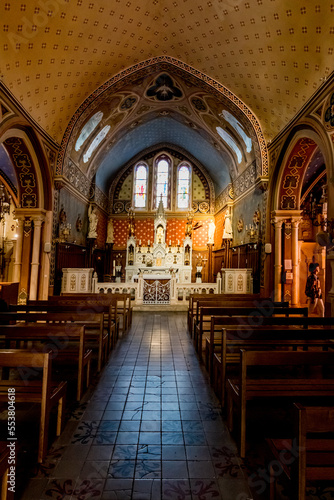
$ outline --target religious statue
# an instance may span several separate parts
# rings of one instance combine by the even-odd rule
[[[97,238],[97,228],[98,218],[96,213],[96,209],[95,205],[89,205],[88,211],[89,225],[88,234],[87,238]]]
[[[232,239],[233,237],[232,231],[232,227],[229,210],[228,208],[225,214],[225,221],[223,235],[223,239]]]
[[[64,207],[62,204],[61,209],[59,215],[59,221],[61,224],[66,223],[67,219],[67,217],[66,213],[64,209]]]
[[[81,232],[83,223],[82,222],[81,216],[79,213],[76,221],[76,228],[77,232]]]
[[[133,209],[130,209],[128,213],[128,231],[129,237],[134,237],[135,235],[135,227],[134,214]]]
[[[185,230],[185,234],[186,238],[188,235],[191,239],[192,234],[192,230],[193,228],[192,224],[193,218],[190,216],[188,216]]]
[[[211,219],[208,225],[208,244],[214,244],[214,238],[215,228],[215,224],[213,219]]]
[[[113,220],[111,219],[109,219],[107,229],[107,234],[106,243],[109,244],[114,243],[114,235]]]

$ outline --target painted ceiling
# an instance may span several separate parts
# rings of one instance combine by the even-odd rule
[[[169,57],[198,71],[202,82],[207,79],[222,86],[245,105],[256,119],[265,140],[270,141],[283,129],[331,73],[333,69],[334,6],[329,0],[296,2],[284,0],[177,0],[123,1],[45,0],[22,2],[9,0],[1,3],[0,68],[1,80],[36,122],[60,145],[75,115],[76,117],[74,142],[88,118],[99,111],[98,103],[104,110],[103,118],[97,130],[101,132],[103,126],[111,125],[100,145],[86,165],[73,147],[68,153],[83,171],[96,172],[101,186],[105,186],[118,167],[138,152],[138,148],[151,146],[157,141],[173,142],[194,154],[209,171],[220,188],[254,160],[256,143],[252,137],[253,150],[249,151],[245,142],[240,139],[240,130],[250,138],[251,131],[239,108],[225,104],[214,117],[217,98],[210,103],[206,95],[199,96],[210,111],[201,113],[201,103],[196,109],[185,84],[185,78],[167,71],[157,72],[138,92],[138,83],[126,81],[116,91],[124,97],[120,103],[112,103],[112,92],[107,99],[95,100],[80,114],[78,110],[99,89],[137,65],[153,58]],[[121,118],[120,107],[126,93],[129,98],[132,92],[137,96],[132,115],[126,109],[120,122],[109,123]],[[241,152],[242,162],[238,161],[238,154],[223,131],[231,132]],[[166,83],[157,81],[162,72],[172,79]],[[152,107],[138,115],[139,105]],[[207,94],[208,90],[199,84],[198,90]],[[156,98],[159,84],[162,100]],[[162,99],[169,96],[172,87],[173,99]],[[235,119],[240,126],[238,134]]]

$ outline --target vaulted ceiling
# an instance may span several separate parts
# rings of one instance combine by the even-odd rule
[[[108,135],[93,167],[103,187],[115,171],[142,147],[150,147],[156,142],[173,142],[191,152],[208,169],[221,188],[232,177],[254,159],[255,151],[248,157],[244,146],[243,167],[239,167],[234,153],[218,129],[228,129],[229,116],[236,120],[248,137],[247,121],[251,115],[266,142],[272,140],[287,124],[326,79],[333,70],[334,5],[328,0],[313,0],[293,2],[285,0],[161,0],[125,1],[46,0],[23,2],[9,0],[1,3],[1,80],[31,116],[59,145],[74,118],[83,125],[82,116],[89,117],[88,107],[82,106],[88,99],[97,112],[96,103],[92,96],[100,94],[102,88],[112,88],[110,82],[125,79],[132,67],[149,66],[147,61],[165,57],[181,68],[186,65],[201,82],[209,81],[212,88],[222,88],[226,94],[230,92],[231,106],[225,104],[217,113],[226,113],[223,123],[196,119],[196,105],[190,118],[184,105],[180,110],[161,100],[147,110],[143,120],[129,120]],[[174,80],[173,72],[167,72],[186,97],[184,78]],[[139,98],[148,98],[146,86]],[[236,101],[243,103],[244,107],[232,105]],[[85,169],[84,164],[77,159],[80,169]],[[201,95],[205,106],[208,98]],[[125,92],[126,85],[117,89]],[[203,92],[203,84],[197,87]]]

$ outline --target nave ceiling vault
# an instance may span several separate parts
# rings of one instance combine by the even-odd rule
[[[285,0],[210,0],[203,3],[198,0],[125,2],[48,0],[26,3],[9,1],[1,4],[1,80],[32,118],[61,148],[56,173],[61,173],[66,161],[70,161],[89,178],[94,178],[104,193],[108,193],[112,178],[134,155],[159,143],[174,144],[185,149],[197,159],[211,175],[218,193],[255,162],[257,175],[268,174],[266,144],[277,136],[326,80],[332,71],[333,45],[333,5],[328,1],[289,2]],[[76,154],[74,146],[82,125],[99,109],[103,110],[103,118],[97,130],[110,125],[107,135],[88,161],[83,161],[86,145]],[[251,139],[251,147],[245,143]]]

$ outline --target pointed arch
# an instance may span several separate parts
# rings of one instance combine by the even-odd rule
[[[157,70],[173,70],[183,74],[188,79],[195,81],[210,92],[227,100],[232,107],[236,107],[246,118],[249,122],[254,132],[257,139],[259,148],[257,156],[257,172],[258,176],[267,176],[269,172],[268,167],[268,158],[266,142],[260,124],[255,115],[246,105],[246,104],[227,88],[223,85],[202,72],[175,58],[168,56],[158,56],[138,63],[120,72],[97,89],[87,98],[77,110],[70,121],[62,140],[59,151],[56,168],[56,175],[62,175],[65,162],[67,158],[69,144],[73,140],[72,133],[74,129],[82,118],[86,110],[95,100],[100,98],[104,92],[108,91],[113,87],[116,91],[120,84],[124,85]]]

